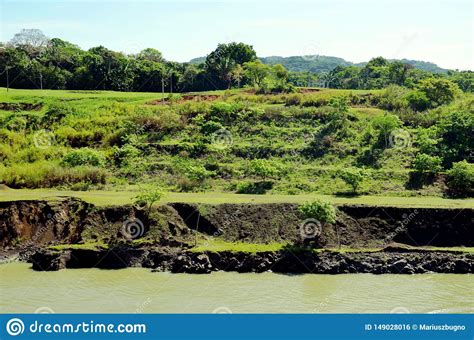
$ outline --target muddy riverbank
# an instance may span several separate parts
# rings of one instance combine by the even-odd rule
[[[67,198],[54,201],[16,201],[0,203],[0,247],[3,257],[18,255],[21,260],[31,262],[35,270],[57,270],[65,268],[108,268],[145,267],[160,271],[195,273],[208,273],[213,271],[313,273],[404,273],[408,274],[429,272],[450,273],[472,273],[474,269],[474,256],[472,252],[459,250],[460,247],[474,247],[474,235],[472,228],[474,220],[473,209],[451,209],[344,206],[337,207],[337,221],[333,224],[323,224],[317,238],[301,247],[301,229],[306,220],[300,215],[297,204],[245,204],[195,205],[176,203],[158,206],[150,212],[131,206],[97,207],[77,199]],[[228,243],[263,245],[268,244],[282,244],[281,248],[271,251],[255,251],[195,249],[198,240],[217,240]],[[425,249],[426,245],[437,248]]]

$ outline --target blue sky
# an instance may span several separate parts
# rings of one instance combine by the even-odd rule
[[[366,61],[380,55],[389,58],[404,58],[431,61],[445,68],[474,69],[474,9],[472,0],[411,0],[396,0],[256,1],[200,1],[192,0],[162,1],[140,0],[136,1],[48,0],[31,1],[19,0],[1,0],[0,41],[6,41],[23,28],[38,28],[50,37],[59,37],[85,48],[102,45],[111,49],[132,53],[147,47],[158,48],[168,60],[187,61],[194,57],[207,55],[220,42],[241,41],[253,45],[259,56],[280,55],[284,56],[316,54],[338,56],[354,62]]]

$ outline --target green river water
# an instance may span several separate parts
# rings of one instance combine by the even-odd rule
[[[470,275],[439,274],[401,275],[348,274],[342,275],[284,275],[272,273],[244,274],[219,272],[205,275],[154,273],[147,269],[133,268],[119,270],[73,269],[54,272],[36,272],[30,269],[30,265],[22,263],[0,264],[0,313],[30,313],[39,312],[72,313],[76,312],[105,313],[312,313],[430,313],[474,313],[474,277]]]

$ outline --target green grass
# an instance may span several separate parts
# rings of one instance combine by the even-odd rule
[[[200,239],[195,247],[190,250],[194,252],[203,252],[207,251],[212,252],[224,252],[222,251],[251,253],[266,252],[276,252],[284,249],[289,244],[279,243],[258,244],[256,243],[229,242],[216,238],[209,239]],[[414,252],[421,251],[426,251],[441,252],[446,251],[455,252],[474,253],[474,247],[413,247],[403,245],[406,249]],[[329,248],[313,249],[314,252],[360,253],[370,253],[383,251],[383,248],[352,248],[342,247],[340,248]],[[298,251],[298,248],[294,248],[294,251]]]
[[[238,242],[227,242],[223,240],[219,239],[211,239],[207,240],[199,240],[198,245],[190,250],[196,252],[202,252],[206,251],[215,252],[220,252],[224,251],[237,252],[253,253],[260,252],[275,252],[280,250],[286,245],[279,243],[259,244]]]
[[[24,101],[30,99],[36,100],[41,99],[119,99],[129,99],[144,100],[161,99],[161,93],[135,92],[100,91],[60,90],[46,90],[14,89],[10,88],[8,92],[6,88],[0,87],[0,101],[5,102],[31,102],[29,101]]]
[[[107,249],[108,245],[104,243],[100,242],[86,242],[88,243],[78,244],[63,244],[50,246],[48,247],[49,249],[58,251],[69,250],[77,249],[82,250],[96,250]]]
[[[413,208],[474,208],[474,199],[448,199],[436,197],[398,197],[376,196],[344,197],[340,197],[328,195],[311,194],[291,195],[278,195],[274,194],[262,195],[250,195],[216,192],[207,192],[203,193],[166,193],[160,203],[180,202],[185,203],[203,203],[212,204],[235,203],[253,203],[257,204],[274,203],[300,203],[316,199],[322,199],[338,205],[349,204],[356,204],[374,206],[387,206]],[[98,190],[90,191],[78,191],[47,189],[8,189],[6,190],[0,190],[0,201],[31,200],[55,200],[66,197],[77,197],[95,205],[101,206],[130,204],[138,193],[137,191],[102,191]]]

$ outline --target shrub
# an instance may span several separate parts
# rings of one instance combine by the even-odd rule
[[[145,207],[148,215],[153,205],[162,198],[163,194],[158,188],[150,188],[150,189],[142,191],[140,194],[135,197],[134,202],[136,204],[141,207]]]
[[[448,178],[447,184],[449,188],[459,194],[463,195],[468,194],[473,191],[474,185],[474,164],[469,163],[465,160],[459,162],[453,163],[453,167],[447,172]]]
[[[103,169],[92,167],[63,168],[55,164],[42,161],[34,163],[19,163],[10,167],[0,168],[0,177],[2,182],[8,186],[14,188],[47,188],[59,186],[67,186],[76,183],[105,184],[107,176],[107,174]]]
[[[288,96],[287,96],[285,100],[285,105],[288,106],[296,106],[301,104],[302,100],[302,95],[298,94],[292,94]]]
[[[414,91],[410,91],[405,97],[406,100],[408,104],[413,110],[418,111],[423,111],[428,109],[430,105],[430,101],[427,96],[423,92],[415,90]]]
[[[334,97],[330,98],[329,102],[329,106],[333,108],[337,113],[347,113],[349,110],[348,100],[347,97],[341,96],[336,96],[338,97]]]
[[[131,144],[126,144],[119,148],[115,147],[113,157],[115,162],[117,166],[126,166],[131,164],[136,163],[138,158],[141,154],[140,150],[133,145]]]
[[[48,127],[54,124],[59,122],[68,115],[76,115],[77,113],[74,107],[70,105],[62,103],[54,103],[50,104],[45,114],[42,118],[42,123],[43,127]]]
[[[212,171],[208,171],[203,165],[190,165],[186,167],[185,172],[189,179],[198,183],[202,183],[208,178],[214,175],[216,173]]]
[[[328,202],[318,200],[310,202],[306,202],[300,205],[298,209],[303,214],[305,218],[313,218],[321,222],[334,223],[336,222],[336,211],[334,207]]]
[[[179,160],[173,162],[173,169],[177,170],[178,174],[177,187],[182,191],[191,191],[196,188],[202,186],[207,179],[216,174],[214,171],[210,171],[205,168],[202,164],[196,162],[179,159]]]
[[[405,96],[407,91],[404,87],[399,86],[395,85],[390,85],[385,89],[379,97],[379,101],[378,106],[383,109],[392,111],[395,110],[399,111],[400,110],[407,107],[407,100]]]
[[[392,114],[384,114],[386,115],[375,117],[372,121],[372,127],[378,130],[378,138],[377,145],[382,148],[389,146],[389,142],[390,134],[395,130],[401,126],[401,122],[399,118]]]
[[[416,138],[416,143],[420,152],[430,154],[438,152],[438,145],[441,139],[438,136],[438,129],[435,127],[431,127],[429,128],[418,128],[416,132],[417,133]]]
[[[236,189],[236,193],[241,194],[265,194],[267,191],[272,189],[273,185],[273,183],[269,181],[262,181],[258,182],[241,182],[237,184]]]
[[[264,180],[277,174],[278,170],[277,169],[273,164],[273,163],[267,160],[263,159],[255,159],[257,160],[252,160],[248,165],[247,174],[257,176],[263,179]]]
[[[348,169],[341,172],[341,177],[346,183],[347,184],[351,186],[352,188],[353,193],[356,193],[358,189],[362,183],[365,177],[365,173],[360,169]]]
[[[145,115],[138,116],[134,118],[134,122],[138,125],[137,133],[140,134],[140,132],[149,132],[161,134],[169,133],[175,130],[183,127],[182,121],[180,116],[173,111],[167,110],[154,115],[149,114]]]
[[[179,94],[174,94],[172,93],[168,95],[167,100],[171,103],[176,103],[180,101],[181,99],[182,101],[182,96]]]
[[[223,125],[218,122],[212,121],[206,121],[208,122],[204,122],[201,127],[201,132],[204,134],[208,135],[213,133],[219,130],[224,129]]]
[[[191,192],[193,191],[200,186],[198,183],[192,181],[188,178],[184,176],[179,176],[176,181],[176,186],[179,191],[184,192]]]
[[[80,149],[74,150],[67,153],[63,158],[61,165],[65,166],[69,166],[71,167],[88,165],[91,166],[103,167],[105,164],[105,158],[101,152],[88,148],[82,148]]]
[[[450,167],[452,163],[466,159],[468,160],[474,148],[474,139],[472,136],[474,129],[474,115],[471,109],[465,108],[467,109],[458,109],[443,115],[438,124],[441,139],[439,144],[439,148],[444,159],[444,163],[446,167]]]
[[[453,101],[456,96],[460,91],[458,86],[454,83],[449,80],[441,78],[429,78],[421,80],[417,87],[419,91],[423,93],[428,99],[431,106],[434,107],[449,103]]]
[[[413,168],[417,173],[424,174],[436,174],[442,169],[441,165],[442,161],[441,157],[428,155],[429,154],[418,153],[412,163]]]
[[[216,119],[224,124],[228,124],[240,118],[241,116],[241,112],[244,107],[244,105],[240,103],[236,103],[216,102],[211,105],[209,114],[211,119]]]

